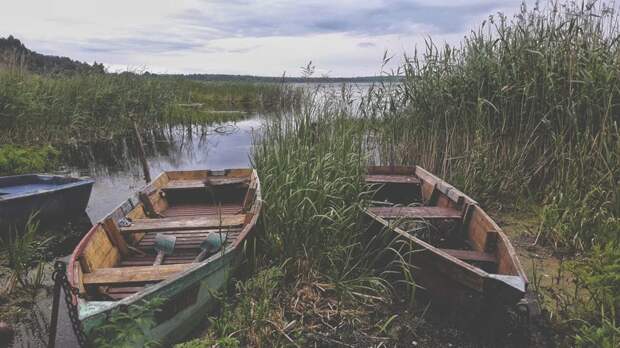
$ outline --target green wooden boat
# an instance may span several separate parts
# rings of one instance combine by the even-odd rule
[[[93,339],[94,329],[103,324],[112,311],[118,308],[157,298],[164,302],[155,316],[155,326],[148,331],[146,338],[165,345],[178,341],[188,334],[204,317],[215,303],[213,295],[224,290],[241,260],[243,244],[254,230],[262,204],[259,179],[253,169],[230,169],[219,171],[165,171],[139,192],[137,201],[128,200],[95,225],[75,248],[68,266],[69,282],[80,291],[74,298],[85,335]]]

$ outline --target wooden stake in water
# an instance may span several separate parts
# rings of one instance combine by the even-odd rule
[[[133,124],[135,133],[138,143],[139,147],[138,152],[141,163],[143,168],[144,178],[147,184],[151,181],[150,170],[149,172],[148,161],[147,163],[144,147],[144,145],[138,129],[137,122],[136,124],[135,120]]]

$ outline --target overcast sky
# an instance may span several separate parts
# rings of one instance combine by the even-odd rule
[[[91,63],[95,61],[104,63],[111,70],[135,69],[171,73],[212,73],[268,75],[300,76],[300,67],[312,59],[319,75],[342,76],[377,75],[380,71],[381,59],[385,50],[396,56],[411,52],[429,36],[436,42],[456,43],[469,31],[475,28],[490,15],[500,11],[511,15],[518,11],[521,0],[356,0],[255,1],[235,0],[14,0],[3,4],[0,14],[0,36],[13,35],[23,41],[29,48],[42,53],[66,56]]]

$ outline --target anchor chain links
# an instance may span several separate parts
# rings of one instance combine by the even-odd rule
[[[66,264],[61,261],[56,261],[52,278],[55,282],[59,282],[64,293],[64,297],[72,327],[80,347],[84,348],[88,346],[86,336],[82,328],[82,324],[79,318],[77,305],[73,303],[72,295],[79,296],[79,290],[71,285],[68,280],[66,272]]]

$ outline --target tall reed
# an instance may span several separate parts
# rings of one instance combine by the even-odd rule
[[[446,178],[484,203],[512,204],[519,199],[549,203],[557,213],[546,215],[542,239],[559,247],[586,248],[595,243],[620,238],[604,231],[619,228],[620,194],[616,187],[620,181],[620,132],[618,128],[620,117],[620,28],[614,6],[595,2],[561,4],[550,1],[545,8],[522,6],[521,11],[511,19],[501,14],[489,17],[478,30],[472,31],[459,46],[437,46],[430,38],[424,49],[407,58],[404,68],[405,82],[387,95],[379,93],[387,102],[376,103],[377,98],[368,98],[367,107],[369,113],[380,117],[382,124],[373,132],[382,139],[382,160],[420,164]],[[596,214],[604,216],[594,228],[575,233]],[[574,216],[573,206],[579,206],[580,216]]]
[[[259,110],[298,103],[299,94],[295,91],[277,84],[227,83],[202,83],[179,78],[144,75],[129,72],[118,74],[84,73],[68,75],[37,75],[18,68],[0,69],[0,142],[26,145],[46,143],[59,144],[104,140],[111,140],[114,136],[126,133],[136,120],[143,128],[151,128],[162,125],[187,121],[204,122],[222,119],[222,115],[211,111],[216,110]]]

